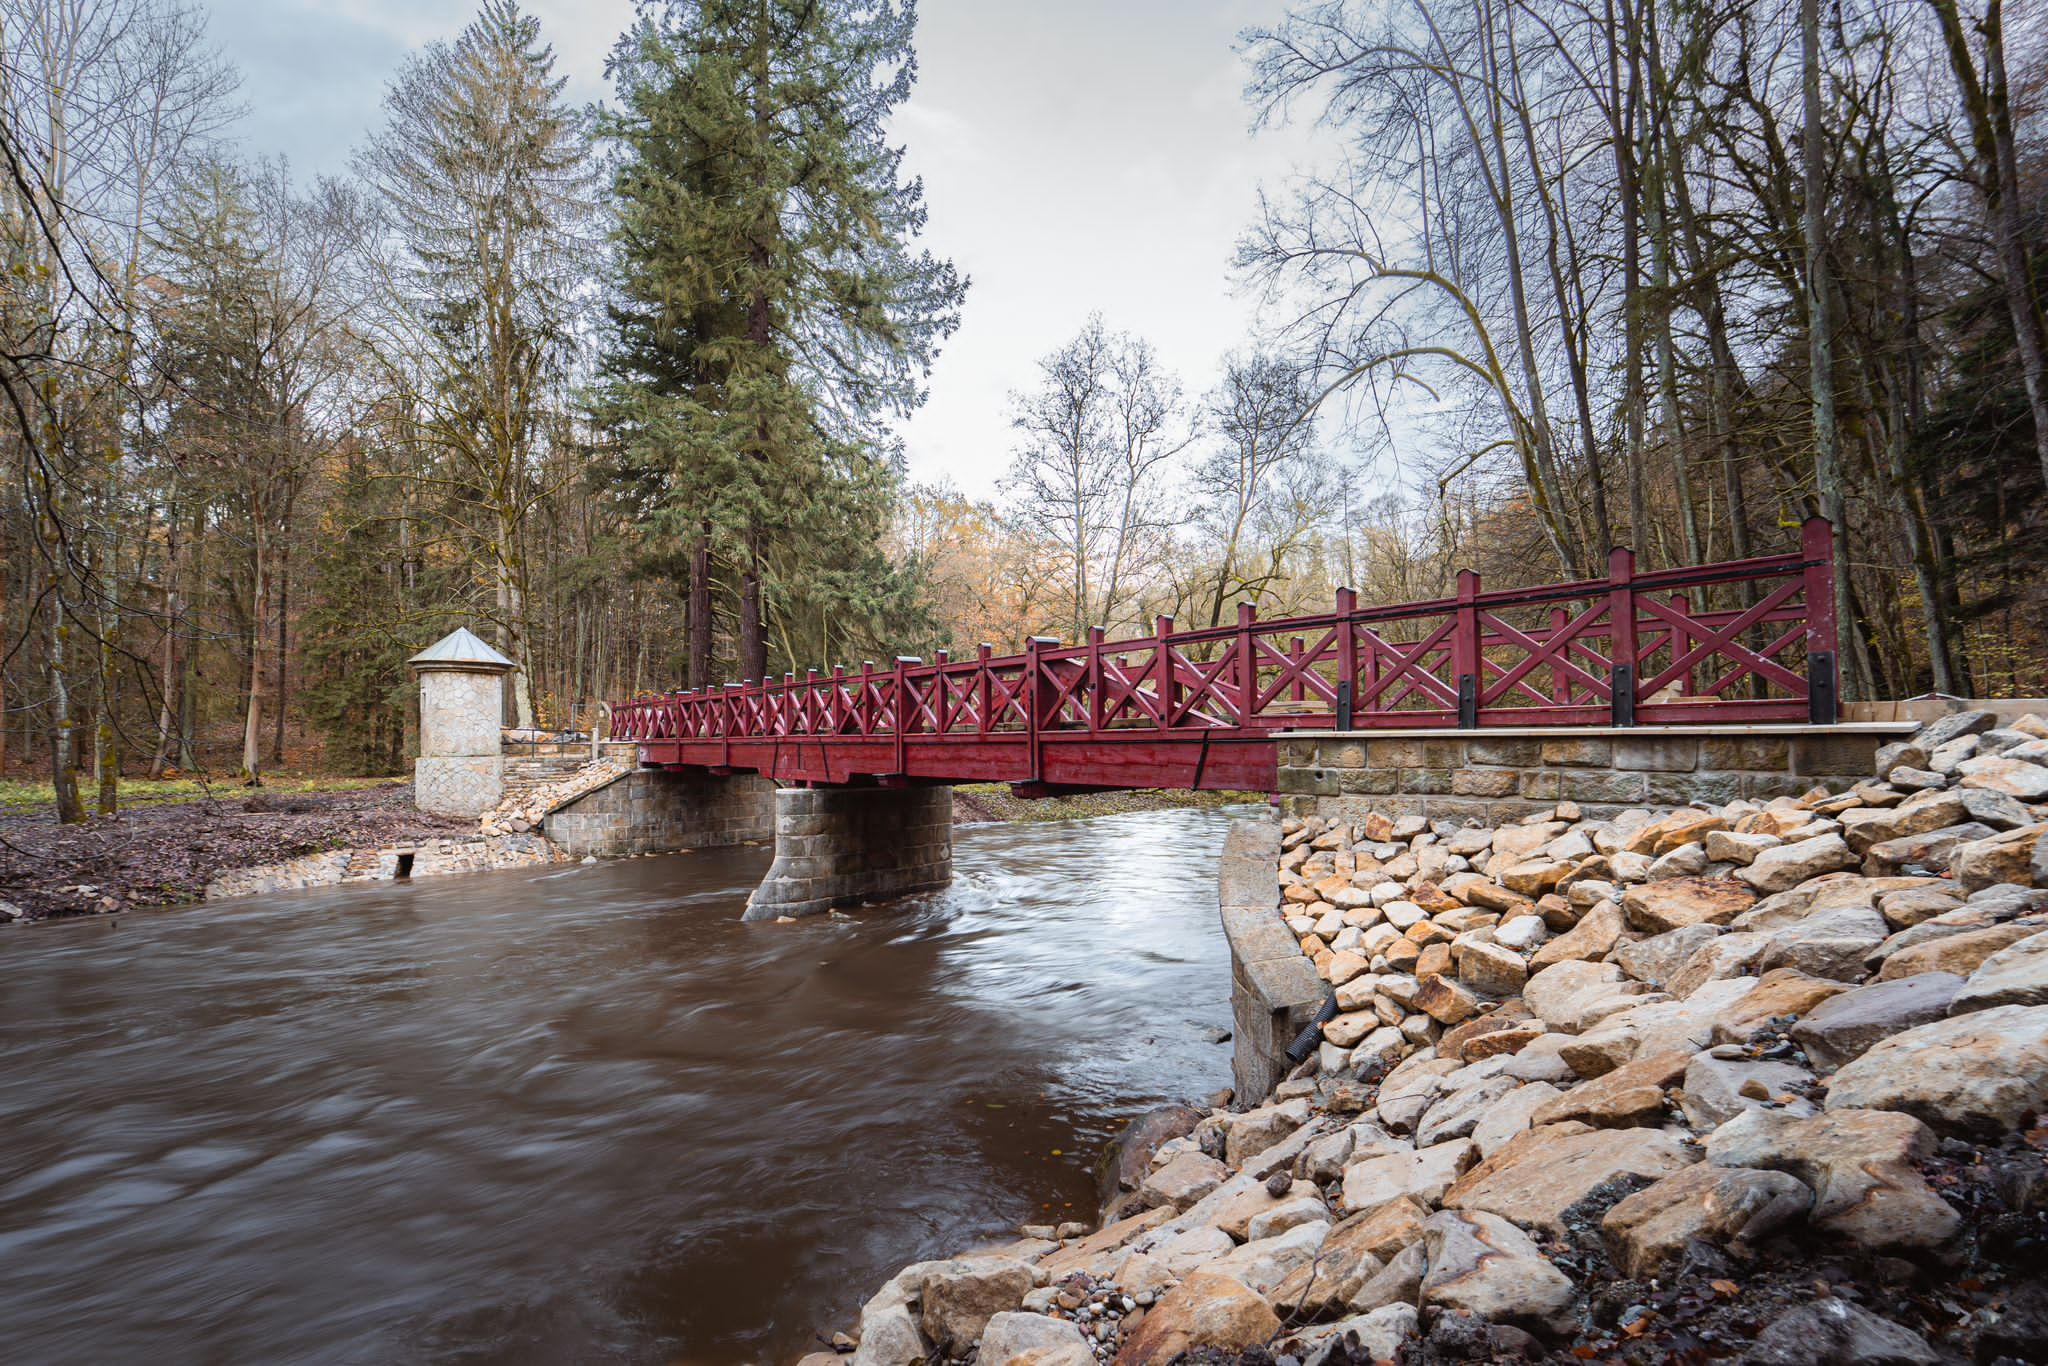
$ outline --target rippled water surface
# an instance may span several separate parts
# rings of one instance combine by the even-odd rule
[[[746,927],[736,917],[768,851],[752,849],[289,894],[214,907],[20,928],[0,934],[0,1358],[8,1362],[786,1361],[848,1319],[860,1300],[901,1263],[1007,1235],[1016,1222],[1093,1214],[1092,1160],[1124,1117],[1228,1084],[1228,981],[1212,876],[1228,815],[1181,811],[958,831],[953,888],[846,919]]]

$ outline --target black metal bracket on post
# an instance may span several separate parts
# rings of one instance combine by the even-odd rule
[[[1351,680],[1342,680],[1336,684],[1335,717],[1335,729],[1339,731],[1350,731],[1353,727],[1353,686]]]
[[[1463,729],[1476,729],[1478,725],[1477,711],[1478,707],[1477,678],[1470,673],[1458,675],[1458,728]]]
[[[1611,722],[1614,727],[1632,727],[1636,724],[1635,715],[1635,673],[1633,665],[1624,663],[1613,666],[1611,678]]]
[[[1808,656],[1809,720],[1814,725],[1833,725],[1839,720],[1839,698],[1836,654],[1831,651],[1817,651]]]

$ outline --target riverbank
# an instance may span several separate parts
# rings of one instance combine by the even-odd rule
[[[973,1355],[977,1366],[1166,1366],[1186,1352],[1211,1363],[1509,1360],[1741,1361],[1807,1366],[2048,1360],[2048,721],[1965,712],[1880,752],[1878,774],[1846,791],[1589,819],[1569,803],[1497,829],[1350,808],[1299,813],[1274,830],[1273,918],[1331,990],[1336,1012],[1307,1061],[1249,1109],[1184,1109],[1119,1158],[1122,1190],[1097,1232],[1025,1227],[1015,1243],[906,1267],[863,1306],[852,1366],[894,1366]]]
[[[474,823],[420,813],[412,806],[410,782],[396,779],[365,787],[352,784],[341,791],[253,791],[222,786],[127,807],[118,816],[62,826],[46,811],[0,816],[0,901],[15,909],[7,918],[106,914],[139,907],[177,905],[200,901],[208,884],[229,872],[330,852],[425,842],[474,832]]]
[[[484,823],[490,842],[477,841],[479,823],[418,812],[407,779],[288,779],[256,791],[192,781],[129,785],[132,801],[115,817],[61,827],[48,812],[46,794],[19,782],[0,795],[0,921],[100,914],[376,876],[400,851],[425,850],[420,872],[482,870],[537,861],[531,823]],[[1004,784],[975,784],[955,789],[955,823],[1067,820],[1119,813],[1190,808],[1211,809],[1265,799],[1256,793],[1117,792],[1032,800],[1014,797]],[[577,790],[574,782],[563,782],[557,797]]]

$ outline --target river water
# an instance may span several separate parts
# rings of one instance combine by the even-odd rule
[[[963,827],[956,836],[956,884],[943,893],[797,925],[742,925],[736,918],[769,853],[748,849],[294,893],[208,907],[19,928],[0,934],[0,1359],[9,1362],[786,1362],[850,1319],[859,1302],[901,1263],[1007,1237],[1016,1224],[1093,1215],[1092,1161],[1124,1118],[1228,1085],[1228,967],[1215,909],[1214,871],[1228,813],[1173,811],[1034,825]]]

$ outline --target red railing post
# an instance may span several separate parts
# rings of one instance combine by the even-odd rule
[[[1335,607],[1338,618],[1338,677],[1336,683],[1335,715],[1334,720],[1335,728],[1341,731],[1352,729],[1357,680],[1357,645],[1355,624],[1351,619],[1356,609],[1356,593],[1350,587],[1340,587],[1335,594]]]
[[[1609,554],[1610,695],[1610,719],[1617,728],[1635,725],[1636,692],[1638,681],[1636,594],[1633,586],[1635,555],[1631,548],[1615,546]]]
[[[1238,607],[1237,636],[1239,705],[1238,724],[1241,728],[1249,726],[1257,706],[1258,672],[1253,630],[1256,610],[1252,603],[1239,602]]]
[[[830,725],[832,734],[843,734],[847,718],[847,702],[845,690],[846,672],[844,665],[834,665],[831,672],[831,693],[828,701]]]
[[[1550,611],[1550,632],[1548,642],[1552,651],[1552,701],[1559,706],[1570,705],[1571,697],[1569,676],[1565,667],[1569,644],[1562,639],[1570,616],[1562,606],[1553,606]]]
[[[977,648],[977,735],[984,740],[995,726],[992,713],[994,689],[990,664],[993,647],[989,642],[981,642]]]
[[[1476,598],[1480,590],[1481,576],[1474,571],[1461,569],[1457,577],[1455,621],[1451,639],[1452,675],[1457,698],[1457,726],[1467,729],[1477,728],[1481,669],[1481,643]]]
[[[1154,688],[1159,712],[1159,729],[1170,729],[1175,721],[1176,696],[1175,677],[1170,639],[1174,622],[1172,616],[1160,615],[1155,620]]]
[[[1087,693],[1085,712],[1090,733],[1099,734],[1105,727],[1105,713],[1102,662],[1102,648],[1105,632],[1101,626],[1088,628],[1086,670],[1084,683]]]
[[[934,694],[934,732],[943,736],[950,730],[950,691],[947,674],[947,667],[950,661],[950,651],[939,649],[935,651]]]
[[[1045,724],[1041,652],[1046,638],[1033,636],[1026,640],[1024,687],[1026,706],[1029,772],[1028,780],[1034,783],[1042,781],[1042,732]]]
[[[892,684],[894,699],[893,711],[894,751],[894,772],[899,775],[907,773],[906,763],[907,759],[906,749],[907,735],[914,721],[915,706],[907,706],[910,700],[909,664],[922,663],[921,659],[897,655],[895,660]]]
[[[804,731],[808,734],[817,734],[823,727],[823,719],[819,705],[819,671],[815,668],[806,668],[804,707]]]
[[[855,711],[857,732],[867,737],[875,734],[880,723],[880,705],[878,692],[873,683],[873,661],[863,660]]]
[[[1809,722],[1829,726],[1839,721],[1839,684],[1834,549],[1831,522],[1816,515],[1802,524],[1801,555],[1805,561],[1803,593],[1807,620],[1806,643]]]

